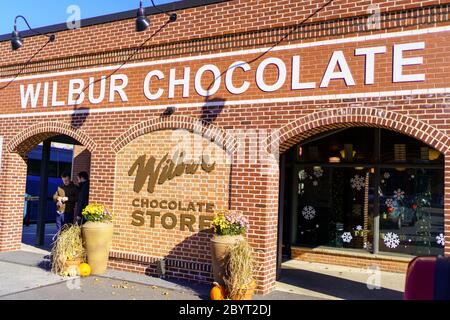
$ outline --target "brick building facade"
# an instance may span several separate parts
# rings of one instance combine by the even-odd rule
[[[0,251],[19,250],[21,242],[22,209],[25,190],[27,153],[37,144],[56,135],[66,135],[76,140],[86,148],[90,163],[79,166],[89,169],[91,177],[91,201],[102,203],[113,209],[115,230],[110,267],[156,275],[158,260],[165,259],[168,276],[204,281],[210,281],[209,232],[204,230],[215,209],[228,208],[244,212],[252,223],[247,237],[255,249],[259,266],[257,277],[260,292],[266,293],[273,289],[281,247],[279,237],[280,188],[283,180],[278,158],[306,139],[331,130],[358,127],[383,128],[416,139],[443,154],[445,175],[444,184],[443,217],[446,242],[443,253],[449,256],[450,218],[450,179],[447,172],[450,164],[448,99],[449,63],[447,57],[450,29],[449,18],[450,4],[445,1],[384,0],[358,1],[263,0],[233,1],[180,1],[160,8],[176,11],[179,17],[176,22],[166,24],[167,16],[148,9],[152,17],[151,28],[144,33],[134,32],[135,11],[83,21],[81,29],[67,30],[65,25],[43,28],[42,32],[56,32],[57,41],[46,45],[44,36],[28,36],[21,50],[11,51],[8,35],[0,38],[0,135],[3,139],[0,175]],[[155,164],[177,151],[204,162],[190,172],[176,173],[151,185],[136,186],[132,166],[143,154],[145,162],[154,157]],[[310,261],[367,266],[376,263],[386,270],[403,271],[409,259],[379,255],[371,256],[293,247],[291,257]],[[180,150],[180,141],[197,147]],[[212,163],[217,163],[213,171],[206,169]],[[31,63],[26,61],[39,50]],[[209,162],[201,156],[208,153]]]

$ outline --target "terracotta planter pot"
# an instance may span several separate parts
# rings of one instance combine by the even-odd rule
[[[74,267],[79,268],[80,264],[84,262],[83,261],[81,258],[76,258],[73,260],[67,260],[64,265],[64,272],[68,272],[69,268],[73,266],[76,266]]]
[[[254,292],[256,288],[256,281],[252,281],[249,285],[244,288],[239,289],[238,293],[230,297],[231,300],[252,300],[253,298]]]
[[[221,285],[225,285],[223,278],[225,274],[225,258],[229,250],[229,248],[238,242],[245,239],[242,235],[236,236],[223,236],[215,235],[211,240],[211,252],[213,273],[214,277],[214,281],[217,282]]]
[[[87,221],[82,227],[82,231],[87,257],[88,264],[91,266],[92,274],[101,275],[106,272],[110,249],[112,244],[113,228],[113,223],[93,222]]]

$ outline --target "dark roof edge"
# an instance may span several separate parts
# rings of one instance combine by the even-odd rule
[[[139,7],[139,1],[136,0],[136,9],[122,12],[104,15],[85,19],[81,19],[81,28],[101,24],[135,18]],[[177,11],[201,6],[205,6],[218,3],[232,1],[230,0],[183,0],[165,4],[158,6],[162,11]],[[45,34],[53,33],[68,30],[67,24],[63,23],[33,29]],[[21,37],[28,37],[37,35],[35,31],[25,30],[27,31],[20,31]],[[147,15],[152,15],[160,13],[158,10],[151,6],[145,9]],[[11,40],[11,33],[0,35],[0,42]],[[13,24],[11,22],[11,32],[13,28]]]

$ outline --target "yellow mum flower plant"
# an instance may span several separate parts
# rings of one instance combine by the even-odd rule
[[[97,222],[108,222],[112,220],[112,218],[109,212],[103,205],[99,204],[89,204],[82,212],[83,217],[88,221]]]

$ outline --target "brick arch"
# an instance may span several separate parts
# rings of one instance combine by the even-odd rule
[[[112,149],[117,153],[129,143],[138,137],[154,131],[170,129],[181,129],[196,133],[214,142],[223,148],[228,153],[233,154],[237,149],[237,140],[227,131],[213,124],[188,116],[171,116],[169,117],[156,117],[142,122],[132,127],[117,138],[111,145]]]
[[[423,121],[404,115],[394,112],[381,109],[366,107],[348,107],[344,108],[340,108],[318,111],[297,119],[279,129],[279,149],[281,154],[304,139],[322,132],[334,129],[359,126],[383,128],[395,131],[409,136],[419,140],[431,146],[445,155],[447,155],[450,147],[450,139],[446,134]],[[270,141],[269,146],[274,149],[276,141]]]
[[[35,146],[41,142],[56,135],[66,135],[76,140],[84,146],[92,153],[96,146],[94,141],[86,133],[79,129],[75,129],[69,125],[59,122],[44,122],[42,123],[38,123],[27,128],[14,137],[8,144],[6,148],[7,152],[14,152],[19,154],[23,157]]]

